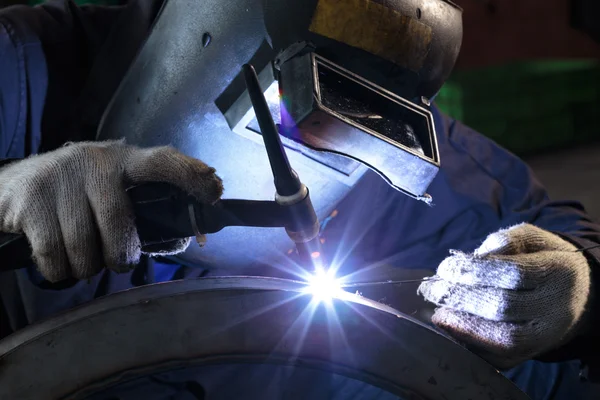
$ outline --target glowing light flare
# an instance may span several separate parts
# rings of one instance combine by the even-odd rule
[[[272,105],[275,104],[279,103],[281,98],[281,94],[279,86],[278,81],[274,81],[263,93],[268,104]]]
[[[322,268],[318,268],[313,275],[309,276],[307,280],[307,285],[305,292],[313,296],[313,300],[317,303],[323,302],[330,303],[333,298],[343,298],[346,293],[342,288],[340,279],[335,276],[335,269],[330,269],[326,270]]]

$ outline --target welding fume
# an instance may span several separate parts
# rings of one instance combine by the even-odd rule
[[[0,333],[3,337],[39,321],[111,293],[155,283],[212,276],[280,273],[306,283],[310,294],[329,301],[352,287],[353,273],[382,265],[431,270],[431,277],[415,287],[419,295],[436,307],[431,322],[500,370],[524,392],[537,399],[594,398],[579,372],[594,370],[598,360],[597,289],[600,229],[577,202],[553,202],[524,162],[484,136],[443,114],[435,105],[435,97],[454,68],[463,37],[461,8],[450,0],[228,0],[207,0],[195,5],[194,25],[180,22],[192,0],[133,0],[120,7],[76,5],[73,1],[57,0],[33,7],[17,6],[0,9],[0,156],[0,251],[2,255],[0,286]]]

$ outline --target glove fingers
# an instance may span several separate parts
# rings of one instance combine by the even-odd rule
[[[86,199],[81,199],[72,209],[63,207],[59,208],[59,217],[61,224],[66,253],[70,263],[72,276],[77,279],[87,279],[97,274],[103,268],[102,255],[100,250],[98,234],[91,207]]]
[[[125,173],[126,179],[135,185],[147,182],[160,182],[169,183],[181,189],[194,196],[200,201],[211,204],[221,197],[223,190],[221,179],[215,174],[215,170],[198,160],[187,156],[170,147],[161,147],[149,149],[141,149],[133,153],[127,163]]]
[[[475,256],[456,252],[442,261],[437,270],[437,275],[446,281],[475,286],[492,286],[505,289],[532,289],[537,287],[547,278],[551,261],[564,259],[564,252],[544,252],[525,254],[521,254],[517,256]]]
[[[498,368],[510,368],[536,355],[532,350],[531,343],[536,341],[537,335],[534,323],[529,322],[523,323],[498,322],[490,321],[464,312],[456,311],[443,307],[437,309],[432,317],[432,322],[475,351],[483,358]]]
[[[490,255],[514,255],[526,253],[532,253],[545,250],[570,251],[577,249],[572,244],[567,242],[558,236],[530,224],[523,223],[506,229],[500,230],[489,235],[482,244],[474,253],[479,256]]]
[[[63,240],[60,224],[55,214],[48,214],[53,220],[41,221],[33,221],[35,224],[31,226],[25,226],[23,230],[28,239],[32,249],[32,257],[39,271],[44,278],[53,283],[69,278],[71,272]],[[43,229],[38,228],[43,227]]]
[[[92,185],[93,191],[89,196],[90,204],[93,211],[98,228],[102,245],[102,251],[106,267],[117,272],[125,272],[131,270],[139,261],[141,254],[141,244],[134,221],[134,217],[129,198],[124,188],[115,185],[113,179],[103,183]]]
[[[461,285],[441,280],[423,282],[417,291],[429,302],[455,310],[469,313],[489,320],[510,322],[519,321],[527,321],[546,313],[549,306],[548,299],[540,298],[539,291],[515,291],[489,287],[478,287]]]

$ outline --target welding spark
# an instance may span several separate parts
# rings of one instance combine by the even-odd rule
[[[315,302],[318,303],[324,302],[330,304],[332,299],[344,297],[343,295],[348,293],[342,289],[340,280],[335,275],[335,271],[333,268],[326,270],[323,268],[318,268],[315,273],[307,278],[307,285],[305,292],[312,295]]]

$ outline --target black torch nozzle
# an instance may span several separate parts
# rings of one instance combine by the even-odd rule
[[[252,65],[244,64],[243,69],[247,90],[259,125],[274,177],[275,186],[278,194],[282,196],[291,196],[300,192],[302,185],[297,175],[292,169],[280,139],[278,130],[273,120],[269,107],[262,90],[255,70]]]

